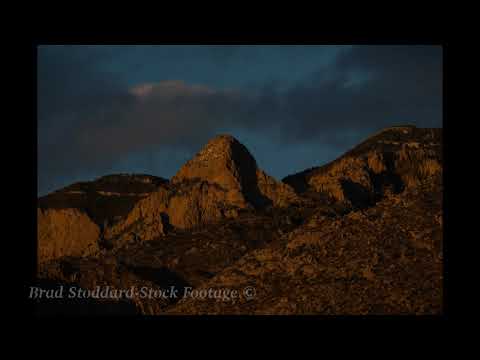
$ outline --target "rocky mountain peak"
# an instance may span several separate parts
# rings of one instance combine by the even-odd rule
[[[230,151],[233,147],[237,146],[242,145],[236,138],[228,134],[220,134],[210,139],[201,151],[202,152],[209,151],[207,150],[226,151]]]
[[[172,183],[177,183],[191,179],[198,179],[219,185],[227,191],[229,201],[233,204],[240,207],[250,207],[248,206],[260,207],[277,202],[266,193],[275,193],[265,188],[268,186],[278,186],[284,188],[286,187],[267,175],[263,171],[258,168],[256,161],[247,148],[231,135],[219,135],[210,140],[194,157],[184,165],[172,179]],[[293,190],[291,194],[293,197]]]
[[[231,135],[219,135],[210,140],[192,159],[185,164],[173,178],[172,182],[179,182],[185,179],[199,178],[222,185],[228,188],[233,184],[229,184],[230,176],[225,176],[227,173],[238,181],[243,177],[248,177],[255,173],[257,166],[255,159],[250,153],[247,148]]]

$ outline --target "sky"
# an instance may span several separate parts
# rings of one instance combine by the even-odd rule
[[[327,45],[163,45],[141,46],[44,45],[37,48],[38,195],[44,195],[77,181],[87,181],[112,173],[143,173],[169,178],[211,138],[219,134],[231,134],[248,148],[261,168],[279,180],[286,176],[333,160],[381,128],[407,123],[420,127],[442,127],[442,88],[443,56],[441,46],[399,45]]]

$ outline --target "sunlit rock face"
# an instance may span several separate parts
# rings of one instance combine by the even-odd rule
[[[39,262],[42,262],[66,256],[88,256],[97,254],[99,250],[98,243],[100,232],[99,227],[84,213],[76,209],[49,209],[43,210],[38,208],[37,213],[38,249],[38,256]]]
[[[190,229],[227,218],[235,217],[237,213],[236,207],[228,203],[226,191],[215,184],[211,184],[204,181],[186,181],[164,188],[160,188],[146,198],[138,202],[131,212],[121,221],[106,229],[104,233],[104,240],[112,246],[117,247],[129,242],[153,240],[166,234],[169,228]]]

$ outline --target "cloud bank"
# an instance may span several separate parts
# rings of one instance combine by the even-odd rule
[[[194,152],[213,135],[233,129],[254,134],[265,141],[288,146],[311,146],[317,152],[319,145],[344,150],[355,139],[384,127],[402,123],[414,124],[423,127],[442,127],[442,48],[434,46],[353,46],[339,52],[328,66],[321,66],[290,86],[273,81],[249,87],[219,87],[177,79],[167,79],[130,85],[128,75],[108,70],[112,57],[118,56],[122,49],[118,48],[106,52],[94,47],[55,47],[39,48],[38,69],[38,180],[40,193],[52,190],[64,182],[86,173],[101,173],[134,154],[168,151]],[[235,50],[221,51],[216,49],[212,61],[220,62],[225,66],[237,55]]]

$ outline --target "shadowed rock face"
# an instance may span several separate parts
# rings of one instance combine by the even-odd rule
[[[260,170],[249,151],[231,136],[220,136],[213,139],[168,182],[145,176],[113,176],[95,185],[75,185],[40,199],[38,213],[39,277],[42,282],[91,289],[98,285],[116,288],[143,287],[160,290],[173,286],[182,291],[186,286],[201,290],[227,288],[241,290],[252,285],[257,291],[254,299],[241,298],[235,301],[180,299],[172,300],[139,298],[81,303],[41,304],[40,310],[51,312],[109,313],[172,314],[437,314],[442,312],[442,191],[442,148],[441,129],[419,129],[412,127],[394,127],[377,133],[332,163],[287,177],[282,184]],[[118,198],[131,196],[127,207],[116,207]],[[103,204],[101,212],[92,205],[100,199]],[[132,192],[132,182],[139,186]]]

